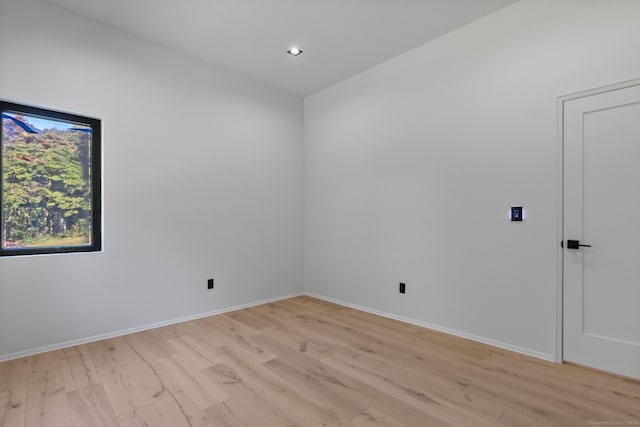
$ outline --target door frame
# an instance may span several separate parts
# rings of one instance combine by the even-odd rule
[[[562,363],[564,359],[563,356],[564,336],[563,332],[564,294],[564,250],[560,245],[564,237],[564,106],[566,102],[582,98],[614,91],[636,86],[640,86],[640,79],[636,79],[578,92],[563,96],[557,98],[557,195],[556,204],[557,204],[556,241],[556,340],[555,363]]]

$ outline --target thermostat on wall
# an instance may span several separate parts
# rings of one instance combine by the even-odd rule
[[[511,221],[515,221],[519,222],[523,221],[523,217],[524,213],[523,208],[522,206],[512,206],[511,208],[510,217]]]

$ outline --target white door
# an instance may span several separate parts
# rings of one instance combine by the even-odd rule
[[[564,360],[640,379],[640,84],[565,101],[564,105],[564,275],[563,354]],[[568,247],[568,240],[578,240],[580,244],[591,245],[572,249]]]

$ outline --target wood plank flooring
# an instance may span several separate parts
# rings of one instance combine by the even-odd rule
[[[0,364],[0,425],[4,427],[111,426],[193,427],[384,426],[470,426],[588,426],[608,425],[640,426],[640,382],[613,376],[571,365],[558,365],[307,297],[300,297],[234,312],[6,362]]]

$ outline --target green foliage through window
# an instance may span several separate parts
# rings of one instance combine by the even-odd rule
[[[2,110],[2,141],[0,163],[2,171],[1,189],[2,195],[1,211],[2,215],[0,255],[9,255],[99,250],[101,245],[100,230],[100,182],[99,161],[100,125],[99,120],[1,102]]]

